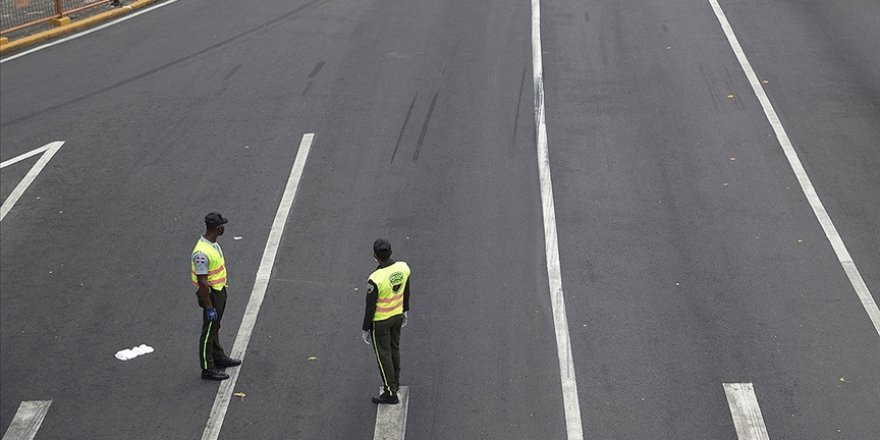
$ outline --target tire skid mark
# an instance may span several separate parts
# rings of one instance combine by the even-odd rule
[[[435,93],[435,94],[430,105],[425,121],[423,124],[418,141],[417,146],[412,158],[413,161],[417,161],[419,157],[421,148],[423,144],[432,115],[439,95],[439,91]]]
[[[323,59],[322,61],[318,62],[311,72],[309,73],[308,78],[313,78],[319,73],[323,66],[324,66],[325,62]]]
[[[519,116],[524,88],[524,84],[526,76],[527,70],[525,67],[523,70],[521,82],[518,96],[517,103],[514,120],[513,132],[511,138],[509,152],[509,156],[512,157],[513,156],[514,146],[518,129]]]
[[[418,96],[418,92],[416,92],[412,100],[407,112],[403,123],[393,152],[391,158],[390,162],[393,163],[400,144],[405,131],[407,125],[412,113],[413,108]]]
[[[241,64],[238,64],[235,66],[224,76],[223,81],[227,81],[241,68]]]
[[[301,93],[301,97],[305,97],[314,85],[314,81],[310,81],[312,80],[308,81],[306,85]]]

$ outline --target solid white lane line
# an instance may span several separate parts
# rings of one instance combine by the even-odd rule
[[[244,359],[257,317],[267,289],[277,252],[282,236],[314,137],[314,133],[307,133],[303,136],[288,180],[271,228],[248,304],[244,313],[231,354],[233,358]],[[242,367],[227,369],[230,378],[221,382],[207,423],[201,440],[216,440],[220,432],[234,387]]]
[[[373,440],[404,440],[407,414],[408,410],[409,390],[408,386],[401,386],[398,391],[398,395],[400,402],[396,405],[379,404],[377,410],[377,414]],[[379,394],[383,392],[383,388],[379,388]]]
[[[167,0],[137,12],[126,15],[120,18],[103,24],[90,29],[58,40],[50,43],[35,47],[17,54],[0,59],[0,63],[3,63],[60,44],[70,40],[76,39],[133,18],[156,9],[172,4],[179,0]]]
[[[26,153],[20,155],[8,160],[4,161],[0,164],[0,169],[4,168],[8,166],[36,155],[42,153],[47,150],[50,144],[45,145],[45,146],[38,148]]]
[[[2,438],[2,440],[33,440],[43,421],[53,400],[45,401],[22,401],[9,427]]]
[[[13,190],[0,207],[0,222],[4,219],[7,214],[47,164],[64,143],[64,141],[55,141],[43,147],[45,150],[40,158],[31,169]]]
[[[738,440],[769,440],[769,436],[766,429],[761,411],[755,395],[752,383],[724,383],[723,385],[737,434]]]
[[[538,160],[545,238],[545,251],[547,263],[549,286],[561,380],[567,435],[568,440],[583,440],[583,432],[575,372],[572,358],[568,322],[565,308],[559,257],[557,231],[547,137],[545,114],[540,19],[540,0],[532,0],[532,48],[533,76]]]
[[[733,51],[753,90],[761,104],[768,122],[770,123],[794,173],[811,207],[833,248],[838,259],[876,330],[880,335],[880,310],[861,276],[842,239],[817,194],[790,140],[760,82],[737,39],[735,34],[717,0],[708,0],[711,5]]]

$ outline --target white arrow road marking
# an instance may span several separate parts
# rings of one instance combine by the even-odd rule
[[[305,133],[302,138],[287,184],[273,222],[267,242],[257,274],[253,289],[240,326],[231,354],[232,358],[244,359],[257,317],[266,292],[277,252],[284,230],[314,137],[314,133]],[[202,440],[216,440],[220,432],[234,387],[237,381],[241,367],[226,370],[230,377],[221,383],[214,402],[207,424],[203,433]]]
[[[50,144],[48,144],[36,149],[26,153],[20,155],[16,157],[0,163],[0,169],[4,168],[8,166],[31,157],[35,155],[40,154],[44,152],[48,149]]]
[[[22,401],[9,427],[2,438],[2,440],[33,440],[43,421],[53,400],[45,401]]]
[[[737,434],[739,440],[769,440],[769,436],[766,429],[761,411],[755,395],[752,383],[724,383],[723,385]]]
[[[398,391],[399,403],[395,405],[383,404],[378,404],[376,421],[373,440],[404,440],[405,434],[407,413],[408,411],[409,390],[408,386],[401,386]],[[379,388],[379,395],[383,392],[383,388]]]
[[[0,168],[7,166],[42,152],[43,154],[37,162],[15,188],[0,207],[0,221],[2,221],[14,205],[29,186],[64,143],[64,141],[55,141],[35,150],[4,162],[1,164]]]

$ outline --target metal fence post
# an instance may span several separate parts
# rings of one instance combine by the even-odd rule
[[[63,9],[62,0],[54,0],[56,12],[57,17],[60,18],[63,16]]]

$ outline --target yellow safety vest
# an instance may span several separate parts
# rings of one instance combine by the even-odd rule
[[[410,275],[410,268],[405,262],[396,262],[388,267],[378,269],[370,275],[369,280],[373,282],[377,287],[378,291],[378,295],[375,314],[372,321],[381,321],[403,313],[404,288]]]
[[[200,239],[196,244],[193,251],[191,259],[191,272],[193,285],[198,286],[198,279],[195,270],[195,263],[193,260],[194,255],[198,252],[205,254],[208,258],[208,269],[207,280],[210,287],[216,290],[221,290],[225,287],[227,275],[225,267],[225,262],[222,250],[218,252],[211,243],[205,241]]]

